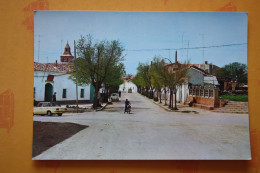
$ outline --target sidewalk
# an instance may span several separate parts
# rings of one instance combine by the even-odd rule
[[[90,103],[88,104],[80,104],[78,105],[79,109],[81,109],[80,113],[81,112],[85,112],[96,111],[100,111],[104,109],[107,105],[107,103],[102,103],[101,106],[103,107],[96,109],[97,110],[92,109],[92,105],[94,104]],[[72,111],[70,112],[72,112],[76,111],[76,105],[72,104],[74,105],[69,105],[69,109],[68,107],[69,111],[68,112]],[[67,105],[62,105],[60,106],[66,108]],[[75,107],[75,108],[71,108],[74,107]],[[83,111],[81,110],[84,109]]]
[[[199,109],[194,107],[190,107],[187,105],[182,104],[178,103],[176,103],[178,110],[173,110],[169,108],[169,105],[163,105],[165,104],[163,99],[162,103],[159,103],[159,101],[156,102],[152,99],[147,98],[147,97],[140,94],[140,95],[148,100],[166,111],[171,112],[189,113],[193,113],[197,114],[201,112],[205,112],[207,110]]]

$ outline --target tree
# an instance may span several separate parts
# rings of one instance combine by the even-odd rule
[[[118,68],[124,69],[121,61],[123,61],[122,53],[124,50],[120,42],[115,40],[111,41],[95,41],[94,43],[92,36],[88,35],[85,37],[81,36],[81,37],[77,42],[76,48],[78,57],[76,62],[77,66],[77,76],[79,85],[92,84],[95,88],[93,108],[96,109],[99,102],[98,97],[98,93],[103,84],[111,85],[115,85],[117,82],[120,83],[120,77],[114,73],[120,71],[119,74],[122,74],[122,71]],[[72,73],[70,78],[74,81],[76,81],[76,74]],[[75,64],[72,64],[72,68],[75,69]],[[115,84],[111,80],[115,80]]]
[[[139,85],[144,88],[145,88],[146,95],[147,93],[148,95],[148,91],[150,91],[150,99],[153,94],[153,88],[151,78],[151,66],[146,63],[139,63],[138,67],[137,68],[137,73]]]
[[[152,84],[157,91],[157,98],[160,99],[160,104],[161,102],[161,91],[163,87],[166,94],[166,89],[168,83],[167,82],[169,76],[169,72],[168,71],[165,67],[165,64],[162,58],[157,56],[156,55],[153,59],[151,67],[152,80]],[[165,106],[166,104],[166,95],[165,96]],[[160,93],[160,98],[158,98],[158,94]]]
[[[228,64],[221,68],[216,71],[216,76],[220,79],[227,81],[236,81],[239,85],[240,83],[244,83],[246,84],[248,79],[247,76],[248,72],[247,69],[247,65],[241,63],[236,62]]]
[[[123,63],[119,63],[118,65],[110,68],[111,70],[112,71],[108,74],[110,74],[106,79],[106,81],[104,81],[105,88],[110,92],[105,92],[110,95],[110,94],[116,90],[118,90],[119,86],[120,85],[124,82],[122,78],[121,77],[125,75],[125,68]]]
[[[178,109],[176,103],[176,99],[177,87],[182,86],[182,84],[186,82],[186,78],[188,77],[188,72],[189,68],[188,64],[190,63],[186,62],[185,63],[179,64],[178,68],[176,70],[175,69],[173,73],[174,79],[173,90],[175,97],[175,105],[173,109],[176,110]],[[173,107],[172,105],[171,107]]]
[[[142,88],[145,87],[141,84],[143,84],[142,79],[140,75],[141,74],[136,74],[136,75],[132,80],[132,81],[137,87],[138,92],[141,93],[142,93]]]
[[[160,86],[165,88],[165,92],[166,92],[166,88],[167,86],[170,90],[170,102],[169,107],[172,108],[176,110],[177,110],[176,99],[177,87],[181,86],[186,80],[188,73],[189,66],[187,65],[190,63],[186,62],[182,63],[177,62],[166,65],[165,64],[162,58],[155,57],[154,60],[153,66],[155,70],[153,71],[155,72],[153,76],[155,79],[157,84],[155,85],[160,85]],[[173,93],[175,97],[175,104],[174,108],[173,107]],[[176,59],[177,57],[177,50],[176,52]]]

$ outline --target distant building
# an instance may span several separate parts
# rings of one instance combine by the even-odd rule
[[[131,81],[135,76],[133,75],[131,76],[126,76],[122,77],[124,81],[124,83],[119,86],[119,91],[124,92],[128,92],[129,89],[133,91],[131,92],[137,92],[137,86],[132,82]]]
[[[197,67],[203,70],[209,74],[211,75],[215,75],[216,71],[221,68],[211,63],[209,65],[208,61],[204,61],[206,62],[203,64],[192,64],[192,65]]]
[[[65,46],[63,55],[60,56],[60,62],[72,62],[74,58],[74,56],[72,56],[69,44],[68,45],[68,41],[66,45],[67,46]]]
[[[62,104],[71,103],[75,104],[76,96],[76,85],[69,77],[72,70],[70,67],[69,63],[73,61],[74,57],[71,55],[70,48],[69,44],[67,43],[63,54],[60,58],[61,62],[51,63],[42,63],[34,62],[34,101],[52,101],[52,96],[55,91],[56,93],[56,98],[57,102]],[[94,86],[87,85],[85,86],[78,86],[78,101],[84,103],[93,101]]]

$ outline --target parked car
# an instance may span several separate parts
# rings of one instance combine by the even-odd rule
[[[112,93],[111,96],[111,100],[114,101],[119,101],[119,94],[117,93]]]
[[[34,109],[33,114],[36,115],[42,115],[42,116],[46,115],[50,116],[54,114],[58,114],[58,116],[62,116],[63,113],[67,111],[67,108],[63,108],[59,105],[55,104],[57,103],[51,102],[39,102],[36,108],[35,106]]]

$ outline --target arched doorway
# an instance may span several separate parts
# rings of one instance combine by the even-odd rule
[[[45,101],[50,102],[48,101],[52,101],[53,87],[50,83],[46,83],[45,86]]]

